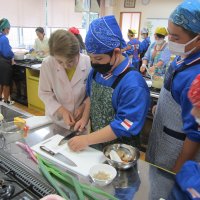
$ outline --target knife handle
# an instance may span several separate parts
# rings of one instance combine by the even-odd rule
[[[40,149],[53,156],[55,155],[55,153],[46,147],[44,146],[40,146]]]

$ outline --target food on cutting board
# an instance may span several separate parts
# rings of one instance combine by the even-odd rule
[[[99,171],[99,172],[93,175],[93,178],[100,180],[109,180],[111,177],[111,175],[103,171]]]

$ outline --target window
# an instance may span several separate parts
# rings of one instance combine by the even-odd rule
[[[19,30],[19,28],[17,27],[12,27],[10,30],[10,32],[8,36],[9,42],[12,48],[16,48],[20,46]]]
[[[141,16],[141,12],[121,12],[120,15],[120,25],[123,37],[125,41],[128,41],[128,39],[127,35],[128,29],[135,29],[137,33],[136,36],[137,39],[139,37],[140,25]]]

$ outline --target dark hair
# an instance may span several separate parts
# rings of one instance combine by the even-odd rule
[[[41,27],[37,27],[35,31],[41,33],[41,34],[45,34],[44,29]]]
[[[81,35],[79,34],[74,34],[78,40],[79,42],[80,48],[81,50],[85,50],[86,48]]]
[[[162,39],[166,38],[165,37],[165,36],[157,33],[154,34],[159,38]]]

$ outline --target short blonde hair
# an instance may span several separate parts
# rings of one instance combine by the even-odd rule
[[[79,43],[77,39],[71,32],[64,30],[60,29],[52,33],[49,39],[49,45],[50,55],[54,56],[55,55],[64,56],[64,57],[72,59],[79,54],[80,50],[80,48]]]

